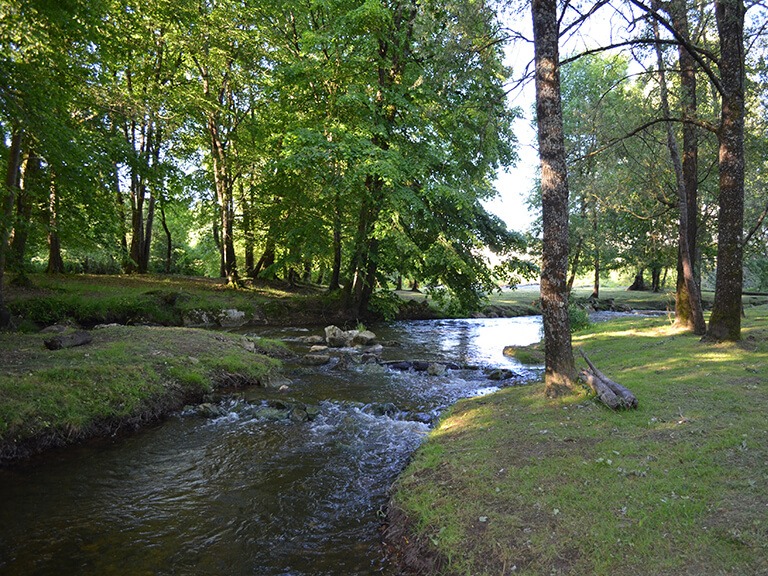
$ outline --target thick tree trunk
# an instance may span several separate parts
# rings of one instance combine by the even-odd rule
[[[568,259],[568,190],[559,71],[559,27],[556,0],[533,0],[532,5],[536,77],[536,102],[541,173],[543,231],[541,297],[545,346],[545,383],[547,396],[556,396],[570,392],[574,386],[576,371],[572,348],[566,282]]]
[[[720,66],[722,90],[721,122],[719,132],[719,202],[717,263],[715,295],[707,335],[709,339],[734,341],[741,339],[741,324],[743,267],[743,248],[742,241],[744,209],[744,97],[745,60],[744,49],[744,0],[720,0],[715,3],[720,46]]]
[[[4,280],[8,249],[8,243],[16,194],[19,186],[22,136],[24,132],[19,128],[14,128],[11,137],[11,141],[6,168],[5,189],[2,195],[2,213],[0,213],[0,328],[6,327],[10,321],[10,315],[5,301],[4,290]]]

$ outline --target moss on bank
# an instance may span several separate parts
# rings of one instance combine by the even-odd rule
[[[556,401],[545,398],[542,387],[508,388],[496,394],[460,402],[442,420],[394,488],[389,539],[408,565],[423,574],[492,575],[509,574],[631,575],[768,574],[768,420],[768,305],[748,310],[741,343],[703,344],[698,338],[672,328],[666,320],[629,318],[598,324],[574,337],[575,346],[583,348],[602,371],[636,392],[641,405],[637,411],[611,412],[585,394]]]
[[[280,350],[277,344],[236,335],[193,329],[112,325],[94,330],[92,344],[54,351],[46,350],[44,342],[51,334],[0,333],[0,462],[10,461],[55,446],[61,446],[90,437],[132,428],[157,419],[187,403],[198,401],[219,387],[257,383],[280,363],[273,356]]]

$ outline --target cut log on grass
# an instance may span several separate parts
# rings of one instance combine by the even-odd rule
[[[585,379],[596,393],[601,401],[613,409],[622,408],[637,408],[638,404],[637,398],[630,390],[607,377],[598,369],[594,365],[583,351],[579,351],[589,367],[589,371],[583,371],[582,374],[586,374]],[[612,399],[610,394],[603,392],[609,390],[615,400]]]
[[[56,350],[88,344],[92,341],[92,336],[89,332],[83,331],[77,331],[73,333],[58,335],[44,341],[44,346],[50,350]]]
[[[586,370],[582,370],[581,373],[582,378],[587,382],[596,394],[598,399],[607,406],[615,410],[622,407],[622,402],[613,392],[610,388],[592,373]]]

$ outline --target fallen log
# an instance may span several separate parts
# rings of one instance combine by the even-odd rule
[[[89,332],[83,331],[77,331],[67,334],[58,335],[44,341],[45,347],[50,350],[56,350],[88,344],[92,341],[92,336]]]
[[[581,373],[582,378],[587,382],[596,394],[599,400],[610,408],[615,410],[623,407],[623,403],[613,392],[609,387],[591,372],[586,370],[582,370]]]
[[[637,398],[629,389],[605,376],[590,360],[584,352],[580,350],[582,356],[588,365],[590,370],[582,372],[591,376],[591,378],[584,377],[586,381],[593,389],[598,394],[598,398],[613,409],[619,408],[637,408],[638,404]],[[602,399],[601,395],[597,388],[609,390],[617,400],[618,404],[614,406],[612,399],[610,404]]]

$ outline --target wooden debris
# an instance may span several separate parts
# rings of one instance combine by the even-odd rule
[[[56,350],[88,344],[93,340],[92,336],[89,332],[80,330],[67,334],[61,334],[44,341],[44,346],[50,350]]]
[[[599,400],[608,406],[613,409],[626,408],[628,409],[637,408],[638,404],[638,400],[630,390],[607,377],[601,371],[597,369],[584,352],[580,350],[581,355],[589,366],[589,370],[582,370],[581,375],[595,392]]]

